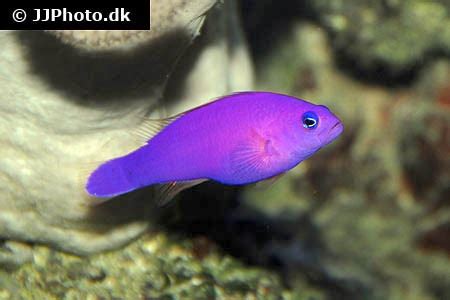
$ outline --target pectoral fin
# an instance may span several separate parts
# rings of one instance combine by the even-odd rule
[[[233,171],[237,176],[250,178],[267,170],[274,157],[278,155],[278,151],[275,148],[271,139],[265,138],[260,135],[256,132],[252,132],[248,139],[244,141],[231,153],[230,160],[230,165]]]

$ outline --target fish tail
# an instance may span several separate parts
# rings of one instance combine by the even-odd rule
[[[122,158],[116,158],[102,164],[89,175],[85,187],[86,191],[92,196],[103,198],[104,197],[112,197],[127,193],[137,188],[129,179],[124,168]]]

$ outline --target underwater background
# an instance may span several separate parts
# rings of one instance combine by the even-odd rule
[[[167,207],[143,207],[152,200],[143,196],[124,202],[105,203],[105,208],[84,218],[81,213],[51,228],[24,221],[40,202],[19,202],[16,211],[0,201],[2,211],[11,211],[11,220],[0,216],[1,251],[0,256],[0,299],[309,299],[398,299],[425,300],[450,299],[450,2],[445,0],[380,0],[362,1],[286,0],[280,1],[258,0],[225,1],[208,6],[205,22],[192,39],[184,39],[186,52],[168,57],[167,61],[188,63],[172,72],[163,92],[165,100],[181,99],[179,103],[163,108],[166,113],[179,111],[233,90],[250,89],[280,92],[328,106],[344,123],[346,129],[340,138],[269,186],[231,187],[213,183],[205,183],[183,192]],[[156,59],[149,61],[148,71],[142,71],[143,65],[130,63],[119,54],[82,54],[78,60],[53,61],[53,68],[35,62],[27,72],[40,77],[69,77],[98,91],[95,81],[108,87],[112,82],[127,89],[132,81],[118,76],[104,81],[95,79],[118,69],[159,80],[152,72],[167,74],[165,64],[156,58],[167,56],[180,37],[169,28],[163,39],[138,51],[137,56],[145,57],[147,52]],[[52,50],[60,47],[50,33],[14,33],[22,48],[32,48],[28,57],[43,62],[52,61]],[[130,223],[145,224],[123,238],[114,235],[95,246],[82,246],[112,230]],[[90,219],[105,220],[114,214],[121,216],[108,224],[95,225],[92,235],[78,235],[64,230],[88,231]],[[96,65],[95,73],[86,71],[78,79],[70,65]],[[78,88],[56,82],[47,89],[65,89],[62,95],[78,93]],[[125,99],[137,99],[133,90],[123,94],[110,107],[121,106]],[[3,143],[3,163],[16,160]],[[72,188],[68,183],[46,193],[56,195]],[[117,95],[121,90],[116,85],[117,91],[99,91],[101,102],[111,94]],[[100,106],[74,102],[81,112]],[[0,176],[1,182],[13,187],[14,177]],[[206,67],[196,61],[200,55],[210,56]],[[71,208],[63,205],[58,210],[62,219]],[[74,58],[70,46],[64,45],[61,51]],[[2,188],[0,196],[17,195]],[[41,175],[40,183],[51,177],[51,172]],[[204,77],[189,74],[197,69]],[[59,202],[46,199],[49,207]],[[6,76],[1,72],[0,81],[6,82]],[[129,100],[138,108],[140,101]],[[24,190],[40,189],[25,185]],[[100,56],[107,68],[96,60]],[[62,143],[70,153],[70,145]]]

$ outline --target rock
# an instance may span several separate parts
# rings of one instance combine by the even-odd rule
[[[0,94],[0,153],[2,160],[0,167],[0,236],[13,240],[47,244],[53,247],[78,254],[90,254],[124,245],[147,229],[158,212],[145,192],[138,192],[103,205],[91,206],[92,201],[84,193],[80,169],[92,168],[92,162],[97,163],[126,153],[136,147],[125,136],[137,127],[145,115],[160,116],[165,112],[176,113],[237,89],[250,89],[252,81],[252,73],[245,46],[232,4],[212,8],[216,0],[189,1],[154,1],[152,6],[153,26],[149,33],[123,32],[124,38],[116,39],[115,35],[120,33],[94,32],[0,32],[1,47]],[[214,15],[202,27],[208,9]],[[231,46],[236,51],[228,52]]]
[[[344,66],[357,77],[374,82],[382,80],[384,84],[408,83],[420,68],[436,57],[448,57],[450,53],[450,8],[448,0],[432,0],[428,1],[416,0],[381,0],[366,1],[350,0],[346,1],[334,0],[308,0],[304,1],[288,0],[279,3],[268,0],[247,0],[242,3],[242,10],[245,28],[250,31],[249,38],[255,56],[263,56],[270,53],[272,48],[283,42],[289,36],[291,25],[301,20],[309,20],[325,29],[329,37],[329,42],[333,49],[336,56],[336,63]]]
[[[269,53],[256,62],[258,69],[257,88],[286,92],[327,106],[344,120],[345,130],[343,136],[284,176],[268,192],[248,187],[242,197],[247,213],[240,216],[224,245],[229,244],[250,262],[272,266],[277,269],[296,287],[308,282],[333,299],[449,299],[450,262],[448,258],[449,190],[450,175],[449,158],[449,130],[450,126],[449,101],[450,64],[448,59],[440,59],[438,55],[424,65],[409,84],[385,83],[384,79],[371,83],[354,76],[344,68],[330,46],[326,30],[311,22],[297,21],[288,29],[283,41],[273,47]],[[240,236],[233,239],[233,233],[238,231]]]
[[[343,53],[355,66],[369,74],[375,72],[381,68],[389,75],[396,76],[408,72],[419,64],[425,58],[436,53],[450,55],[450,7],[448,1],[442,0],[425,1],[415,0],[399,1],[395,0],[385,1],[333,1],[311,0],[310,3],[313,10],[322,24],[331,32],[333,45]]]
[[[55,251],[50,251],[45,247],[37,246],[34,250],[34,263],[22,267],[9,275],[10,281],[15,283],[17,290],[10,287],[5,289],[5,293],[14,294],[18,300],[36,297],[43,299],[203,299],[281,299],[324,299],[320,293],[311,289],[293,292],[284,288],[279,277],[274,273],[255,267],[250,267],[221,252],[215,244],[209,245],[210,251],[200,260],[196,257],[195,240],[186,240],[170,237],[165,233],[152,232],[120,250],[96,255],[86,258],[81,258]]]
[[[186,30],[187,25],[193,33],[199,29],[199,25],[203,22],[204,16],[215,2],[210,0],[202,0],[191,3],[179,0],[170,0],[168,1],[156,1],[151,4],[151,30],[85,30],[81,31],[75,30],[53,30],[47,31],[56,36],[63,42],[75,47],[88,51],[123,50],[125,51],[156,40],[160,38],[174,30]]]
[[[31,247],[25,244],[19,242],[11,241],[4,241],[1,246],[0,257],[0,268],[7,270],[13,270],[21,266],[22,264],[30,262],[32,259],[32,251]]]

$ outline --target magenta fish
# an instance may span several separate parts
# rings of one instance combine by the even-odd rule
[[[96,197],[114,197],[144,187],[157,184],[164,184],[167,192],[164,201],[183,189],[206,180],[211,180],[230,185],[243,185],[268,179],[284,173],[312,155],[321,148],[336,139],[343,131],[343,124],[327,107],[313,104],[291,96],[268,92],[242,92],[222,97],[212,102],[185,112],[164,122],[150,120],[146,121],[147,125],[164,124],[165,126],[152,137],[149,133],[143,146],[124,156],[113,159],[102,164],[90,174],[86,184],[86,189],[89,194]]]

